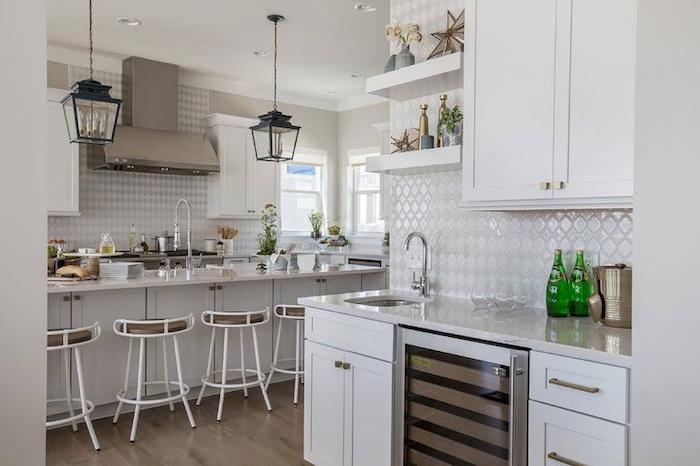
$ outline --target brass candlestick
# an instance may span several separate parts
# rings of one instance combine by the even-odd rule
[[[447,109],[446,101],[448,96],[446,94],[442,94],[440,97],[441,104],[439,108],[438,114],[437,131],[437,147],[443,147],[444,142],[443,139],[443,134],[442,129],[440,126],[441,119],[443,114]]]

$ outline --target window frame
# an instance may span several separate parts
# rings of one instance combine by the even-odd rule
[[[360,237],[369,237],[374,238],[383,236],[385,230],[379,231],[360,231],[358,228],[359,224],[358,219],[358,200],[360,195],[365,194],[378,194],[381,208],[381,199],[382,193],[381,184],[377,189],[369,190],[358,190],[358,178],[355,172],[357,167],[366,166],[366,158],[382,155],[380,146],[371,146],[371,147],[349,150],[347,154],[347,164],[349,181],[348,185],[350,193],[349,200],[350,220],[351,220],[353,236]],[[380,218],[380,221],[384,222],[384,230],[386,227],[386,222]],[[358,161],[361,157],[363,161]]]
[[[290,161],[280,163],[280,174],[279,178],[280,202],[279,210],[280,218],[280,235],[288,237],[308,237],[311,233],[310,223],[307,231],[301,230],[283,230],[284,209],[282,207],[284,193],[290,193],[313,194],[317,195],[318,204],[321,208],[321,212],[327,217],[327,193],[328,163],[327,152],[323,150],[311,148],[306,148],[297,146],[295,152],[294,159]],[[321,174],[320,187],[319,191],[283,189],[283,179],[285,175],[285,169],[287,164],[296,165],[303,165],[321,167]]]

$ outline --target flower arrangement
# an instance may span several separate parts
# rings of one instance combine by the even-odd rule
[[[263,227],[263,232],[258,235],[256,239],[258,247],[257,255],[266,256],[275,253],[278,239],[277,224],[278,212],[276,206],[269,204],[263,209],[263,213],[261,220]]]
[[[396,22],[397,23],[390,24],[385,27],[386,40],[392,43],[396,42],[401,44],[404,47],[410,46],[413,43],[419,43],[422,39],[422,35],[420,31],[420,26],[416,24],[412,24]]]
[[[463,114],[461,110],[457,105],[451,109],[448,109],[443,112],[439,121],[438,124],[439,127],[448,133],[454,133],[456,125],[463,121]]]
[[[312,228],[312,238],[321,238],[321,231],[324,219],[323,213],[314,211],[311,211],[308,217]]]

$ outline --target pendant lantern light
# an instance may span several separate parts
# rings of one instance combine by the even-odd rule
[[[299,133],[301,127],[291,124],[292,115],[285,115],[277,110],[277,31],[278,23],[286,18],[280,15],[271,15],[266,18],[274,23],[274,76],[273,109],[264,115],[259,115],[260,123],[250,128],[252,133],[256,158],[259,161],[284,162],[293,160]]]
[[[62,101],[69,137],[71,143],[105,145],[113,142],[119,113],[122,100],[111,97],[109,92],[112,86],[105,85],[93,79],[93,15],[92,0],[89,1],[89,79],[76,82],[71,88],[71,92]]]

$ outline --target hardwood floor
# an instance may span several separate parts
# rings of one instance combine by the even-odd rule
[[[198,427],[194,430],[190,429],[182,403],[176,404],[174,413],[170,412],[167,406],[141,411],[136,441],[133,445],[128,442],[133,414],[123,414],[117,425],[113,425],[110,418],[93,421],[102,449],[98,452],[94,451],[84,425],[80,423],[78,432],[73,432],[70,426],[47,431],[47,465],[103,465],[107,466],[138,465],[214,465],[247,466],[310,465],[303,461],[303,406],[301,392],[299,406],[292,404],[293,382],[271,384],[268,391],[273,410],[267,412],[259,389],[251,389],[247,401],[241,391],[226,394],[222,423],[215,421],[218,396],[205,397],[200,407],[194,407],[194,399],[190,404]]]

